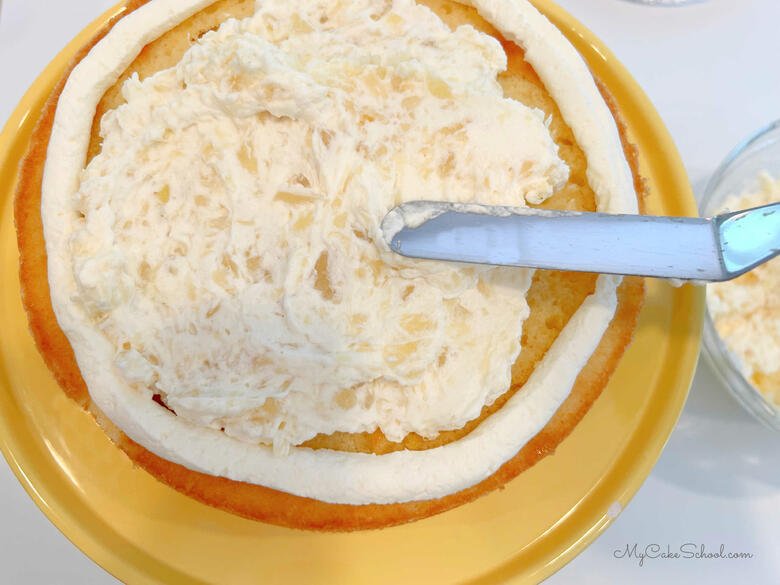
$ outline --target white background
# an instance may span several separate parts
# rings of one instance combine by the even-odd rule
[[[775,583],[780,574],[780,438],[748,417],[717,382],[706,365],[701,365],[680,422],[657,466],[626,510],[597,541],[547,583],[572,583]],[[666,122],[680,150],[697,194],[718,163],[737,142],[780,115],[780,0],[708,0],[701,4],[678,8],[643,7],[620,0],[558,0],[605,41],[644,87]],[[74,547],[45,519],[20,487],[5,464],[0,461],[0,583],[79,585],[116,583]],[[72,0],[64,2],[37,0],[4,0],[0,24],[0,122],[6,120],[19,98],[51,58],[86,24],[115,0]],[[753,553],[751,560],[716,560],[646,559],[641,568],[636,559],[615,558],[613,552],[637,542],[639,551],[652,544],[674,549],[687,542],[716,552],[722,543],[728,551]]]

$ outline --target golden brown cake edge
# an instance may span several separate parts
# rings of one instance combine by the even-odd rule
[[[332,504],[297,496],[262,486],[199,473],[161,458],[131,440],[92,405],[69,342],[59,327],[51,304],[45,247],[40,209],[42,174],[50,135],[59,96],[72,69],[123,15],[144,4],[146,0],[128,2],[128,9],[102,29],[77,55],[53,91],[43,110],[30,142],[30,147],[20,169],[20,178],[14,209],[20,255],[20,276],[23,300],[35,342],[47,365],[66,394],[90,411],[114,442],[138,465],[164,483],[204,503],[248,518],[288,527],[320,530],[343,531],[391,526],[433,515],[461,505],[502,486],[554,450],[583,417],[605,386],[633,335],[644,293],[643,279],[625,278],[618,292],[618,310],[595,352],[579,375],[569,396],[544,428],[494,474],[471,488],[434,500],[393,504],[354,505]],[[616,104],[605,87],[599,83],[599,87],[618,124],[625,153],[632,170],[641,207],[646,194],[646,184],[638,174],[638,152],[626,139],[626,129],[617,112]]]

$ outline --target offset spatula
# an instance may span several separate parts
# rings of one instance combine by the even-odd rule
[[[382,222],[384,236],[393,251],[407,257],[498,265],[707,281],[722,281],[731,279],[778,255],[780,251],[780,203],[716,216],[711,219],[552,211],[535,209],[416,201],[403,204],[389,212]]]

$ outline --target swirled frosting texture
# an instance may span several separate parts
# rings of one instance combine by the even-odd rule
[[[280,450],[321,433],[381,430],[394,441],[413,431],[427,437],[463,425],[508,388],[527,306],[528,271],[411,261],[391,254],[385,247],[379,225],[386,212],[402,201],[418,199],[514,204],[543,200],[566,181],[568,172],[547,129],[543,113],[503,96],[496,77],[507,65],[498,41],[467,26],[451,31],[435,14],[411,1],[352,0],[348,2],[262,2],[252,18],[228,21],[196,42],[177,66],[140,81],[132,77],[122,88],[127,103],[106,114],[101,123],[102,151],[83,172],[76,200],[84,219],[71,238],[71,256],[80,302],[115,349],[114,367],[140,392],[157,393],[180,417],[248,441],[274,443]]]

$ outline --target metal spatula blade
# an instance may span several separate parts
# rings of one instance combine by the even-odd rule
[[[710,219],[551,211],[534,209],[420,201],[413,201],[394,208],[384,219],[382,227],[386,241],[393,251],[408,257],[486,264],[707,281],[729,280],[780,254],[780,203],[722,215]]]

